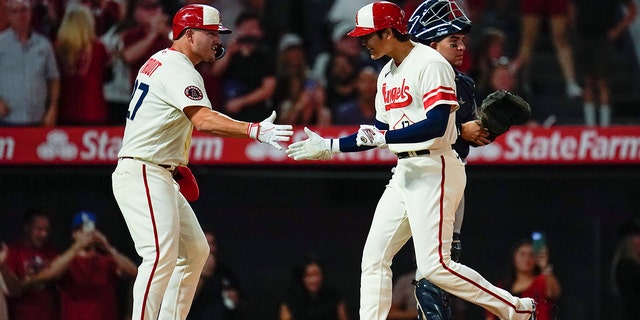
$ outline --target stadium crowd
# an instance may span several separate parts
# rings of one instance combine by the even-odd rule
[[[0,0],[0,126],[30,126],[121,125],[125,122],[131,88],[137,71],[151,54],[170,45],[171,18],[180,6],[199,1],[153,0]],[[370,82],[386,61],[371,61],[357,39],[345,35],[354,25],[353,18],[357,9],[370,1],[337,0],[329,1],[258,0],[227,1],[213,0],[206,2],[222,11],[222,22],[234,31],[223,39],[228,55],[215,63],[202,63],[197,66],[205,81],[208,94],[215,108],[240,120],[259,121],[276,109],[280,122],[296,125],[319,125],[358,124],[372,116],[374,90]],[[594,13],[588,1],[557,1],[553,8],[542,6],[548,1],[538,1],[536,6],[528,6],[529,1],[501,0],[468,0],[459,2],[475,25],[467,39],[467,51],[460,71],[470,74],[476,81],[478,102],[495,89],[509,89],[527,98],[537,93],[531,86],[531,61],[541,21],[550,20],[552,42],[565,81],[567,99],[584,99],[585,125],[611,125],[611,104],[606,81],[590,78],[581,79],[568,34],[573,31],[574,12],[579,33],[584,33],[579,20]],[[608,21],[600,29],[616,27],[609,39],[612,43],[619,40],[637,14],[633,0],[619,2],[624,6],[607,8]],[[409,17],[421,1],[396,1]],[[580,88],[584,84],[601,86],[594,88]],[[598,108],[601,119],[597,122],[595,112]],[[577,57],[583,62],[590,57]]]

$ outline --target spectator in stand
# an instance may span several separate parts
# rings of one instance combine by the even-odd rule
[[[404,10],[406,16],[409,17],[410,17],[417,8],[423,1],[421,0],[406,0],[402,6],[403,11]]]
[[[635,20],[637,13],[637,8],[634,0],[599,1],[593,0],[571,0],[574,7],[575,21],[578,40],[577,60],[584,77],[583,108],[585,124],[589,126],[596,126],[596,109],[599,109],[599,126],[608,127],[611,123],[611,116],[612,110],[609,83],[610,68],[616,58],[616,49],[614,44]]]
[[[531,238],[527,238],[516,243],[511,252],[510,258],[511,262],[506,275],[499,285],[511,293],[519,297],[529,297],[534,298],[536,302],[537,320],[548,320],[555,319],[554,314],[554,301],[559,298],[561,291],[561,287],[556,277],[553,272],[553,267],[550,263],[549,252],[548,247],[544,244],[537,245]],[[492,320],[496,319],[494,315],[488,314],[486,320]]]
[[[122,57],[122,52],[124,45],[122,34],[127,28],[129,21],[125,19],[120,21],[111,27],[100,39],[105,46],[111,58],[108,73],[103,84],[103,92],[109,115],[109,124],[114,125],[124,125],[126,121],[126,116],[131,96],[132,89],[130,69]]]
[[[5,262],[8,269],[22,282],[33,276],[48,266],[58,254],[57,250],[48,243],[50,228],[50,216],[40,208],[31,208],[26,213],[23,219],[23,238],[13,243],[9,244],[7,257]],[[31,320],[55,320],[59,319],[58,295],[55,287],[51,284],[39,284],[26,289],[19,295],[8,299],[10,319]]]
[[[479,96],[481,96],[480,101],[490,92],[490,82],[491,72],[496,65],[505,59],[509,60],[505,55],[504,45],[506,41],[506,37],[503,31],[495,28],[487,28],[480,36],[474,54],[472,68],[469,74],[472,78],[476,80],[476,90],[480,93]]]
[[[349,101],[337,105],[333,118],[333,124],[338,125],[371,124],[375,122],[375,100],[377,80],[378,74],[377,70],[370,66],[365,66],[360,70],[356,81],[357,93],[357,97]]]
[[[46,37],[32,30],[31,25],[32,10],[30,0],[7,0],[6,5],[9,16],[10,29],[0,32],[0,71],[0,122],[0,126],[53,126],[57,117],[58,101],[60,88],[59,77],[54,51],[50,42]]]
[[[95,24],[95,31],[97,36],[101,36],[107,32],[114,25],[124,18],[125,12],[125,5],[118,0],[80,0],[81,3],[87,5],[90,9],[94,18]],[[66,5],[68,6],[74,2],[70,2]]]
[[[619,233],[620,238],[614,255],[611,270],[611,279],[616,299],[621,302],[622,311],[620,320],[635,320],[640,319],[640,309],[637,307],[640,302],[640,218],[630,218],[622,223]]]
[[[108,112],[104,94],[103,84],[110,57],[105,47],[95,32],[93,15],[88,6],[78,3],[69,3],[58,32],[55,48],[57,59],[61,73],[61,90],[58,117],[58,125],[108,125]]]
[[[0,0],[0,32],[5,30],[9,27],[8,16],[8,11],[6,5],[6,0]]]
[[[418,318],[418,309],[415,294],[415,287],[414,283],[416,275],[416,269],[415,266],[411,271],[401,274],[394,282],[393,287],[391,308],[388,315],[387,320],[413,320]]]
[[[481,43],[481,39],[488,33],[494,33],[498,31],[503,33],[504,40],[510,40],[504,42],[502,46],[506,56],[510,57],[514,57],[519,49],[519,42],[521,22],[519,14],[519,1],[507,0],[489,0],[486,7],[483,11],[483,15],[476,20],[471,17],[470,18],[474,23],[478,20],[480,28],[475,28],[471,31],[474,35],[474,40],[471,44],[474,52],[481,49],[476,49]]]
[[[263,41],[265,34],[259,14],[251,11],[245,11],[239,15],[235,25],[234,36],[228,45],[225,59],[217,61],[213,67],[213,74],[222,77],[223,81],[224,105],[224,112],[236,119],[246,121],[260,121],[269,116],[274,109],[271,100],[277,85],[275,73],[276,65],[276,59]]]
[[[117,282],[120,277],[131,279],[137,275],[137,267],[135,263],[112,247],[104,234],[94,228],[97,219],[95,214],[87,211],[81,211],[74,216],[71,223],[73,243],[67,250],[51,261],[50,265],[41,271],[27,279],[23,284],[27,288],[43,284],[57,282],[60,294],[61,319],[68,320],[115,320],[119,319],[119,310],[117,300]]]
[[[214,74],[213,63],[204,61],[195,66],[202,76],[204,81],[206,91],[209,99],[215,103],[212,107],[214,111],[224,112],[224,107],[221,102],[223,99],[223,80],[221,76]],[[236,21],[237,16],[242,12],[246,10],[246,1],[212,0],[187,0],[185,4],[205,4],[210,5],[218,9],[221,13],[222,22],[225,24]],[[222,37],[221,40],[225,46],[229,38],[227,37]]]
[[[331,8],[327,17],[328,20],[331,25],[334,26],[342,22],[350,22],[354,27],[353,20],[358,10],[363,6],[371,2],[372,1],[366,0],[335,0]]]
[[[326,75],[327,83],[325,90],[327,98],[326,100],[327,105],[332,112],[335,112],[337,106],[343,103],[351,100],[357,98],[357,87],[356,82],[358,75],[358,71],[360,67],[357,63],[356,59],[351,56],[341,53],[336,53],[332,55],[328,66]]]
[[[8,308],[6,298],[6,296],[12,296],[17,295],[22,291],[21,285],[19,281],[16,277],[14,273],[6,266],[6,258],[8,254],[8,246],[4,243],[0,243],[0,319],[6,320],[10,318],[8,318]]]
[[[305,49],[310,65],[322,53],[330,50],[331,44],[331,36],[332,26],[327,19],[328,14],[333,4],[333,1],[303,1],[288,0],[284,1],[269,1],[270,10],[269,15],[277,19],[276,22],[280,22],[280,29],[282,34],[289,32],[295,32],[301,36],[304,40]]]
[[[54,41],[59,26],[64,13],[66,2],[65,0],[30,0],[32,7],[32,14],[31,27],[37,32],[46,36],[50,41]]]
[[[540,26],[543,21],[548,20],[550,25],[552,41],[556,51],[556,55],[566,84],[566,95],[570,98],[579,98],[582,94],[582,89],[576,81],[574,66],[574,61],[571,44],[568,40],[567,36],[569,13],[568,14],[569,0],[522,0],[520,9],[522,15],[521,38],[519,50],[517,57],[513,60],[513,66],[516,70],[520,70],[526,87],[529,88],[529,84],[530,63]]]
[[[248,1],[244,0],[233,1],[225,0],[186,0],[184,4],[196,4],[198,3],[210,5],[218,9],[224,15],[221,17],[223,23],[228,24],[234,23],[241,12],[248,10]],[[227,39],[226,37],[222,39],[222,43],[226,43]]]
[[[492,92],[499,90],[507,90],[513,92],[519,92],[518,81],[517,77],[513,74],[511,69],[509,66],[509,61],[507,57],[503,57],[495,61],[493,67],[490,71],[489,78],[489,89],[485,92],[481,92],[483,100],[486,96]]]
[[[278,320],[348,320],[347,306],[345,301],[338,291],[326,285],[325,271],[323,263],[318,259],[310,255],[303,259],[302,263],[295,267],[290,288],[284,301],[280,303]]]
[[[277,74],[278,83],[274,97],[274,103],[278,110],[279,122],[288,123],[295,125],[314,125],[327,126],[331,124],[331,113],[325,103],[325,94],[324,89],[315,78],[311,77],[305,53],[302,39],[296,34],[289,33],[284,35],[280,41]]]
[[[342,54],[352,58],[355,62],[356,66],[372,65],[380,69],[381,66],[371,62],[367,52],[362,47],[358,39],[347,35],[348,32],[352,30],[355,25],[353,22],[340,22],[333,27],[331,37],[332,43],[331,50],[320,53],[313,62],[312,71],[315,77],[319,80],[321,85],[325,88],[329,86],[329,80],[330,68],[333,56],[336,55]]]
[[[205,229],[204,233],[210,248],[210,252],[200,277],[191,309],[187,318],[189,320],[205,320],[209,319],[224,320],[233,320],[242,318],[242,310],[244,306],[243,294],[235,272],[227,265],[221,262],[216,237],[213,231]]]
[[[171,46],[171,41],[169,37],[171,29],[168,16],[164,13],[161,4],[156,0],[132,0],[131,6],[128,9],[128,13],[126,18],[135,22],[131,27],[127,28],[122,34],[124,46],[121,52],[122,58],[128,65],[131,79],[129,83],[133,84],[139,69],[147,60],[150,56],[156,52]]]

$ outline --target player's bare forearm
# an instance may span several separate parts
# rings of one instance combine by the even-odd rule
[[[121,51],[123,60],[129,64],[141,59],[148,54],[149,49],[154,42],[158,35],[157,33],[152,31],[153,32],[148,32],[146,36],[133,44],[132,44],[125,48]]]
[[[6,286],[7,291],[6,294],[10,296],[16,296],[21,293],[21,289],[20,282],[14,272],[7,267],[5,263],[8,252],[8,246],[3,242],[0,246],[0,275],[4,281]]]
[[[346,304],[344,302],[340,302],[337,307],[337,312],[338,320],[349,320]]]
[[[556,299],[560,297],[561,293],[561,286],[558,280],[555,276],[552,271],[547,271],[546,270],[545,275],[546,293],[545,291],[546,298],[551,299]]]
[[[48,83],[48,96],[49,104],[46,111],[45,115],[43,119],[43,125],[48,126],[54,126],[56,123],[58,111],[58,104],[60,93],[60,79],[51,79]]]
[[[193,124],[197,131],[220,137],[231,137],[238,138],[247,137],[247,130],[250,123],[236,120],[226,115],[216,111],[211,110],[205,107],[195,106],[191,107],[185,107],[184,112]]]
[[[81,245],[76,241],[72,246],[63,253],[54,259],[49,266],[36,274],[28,278],[23,281],[23,287],[27,289],[37,284],[45,282],[53,281],[61,277],[67,270],[71,262],[77,253],[81,249]]]
[[[118,275],[126,275],[127,277],[134,278],[137,274],[137,267],[133,261],[126,256],[116,250],[115,248],[111,247],[110,251],[115,260],[118,270]]]
[[[276,90],[277,82],[276,78],[274,76],[265,77],[262,81],[261,86],[244,97],[244,104],[252,104],[260,102],[265,100],[271,97]]]
[[[9,270],[7,266],[3,264],[0,264],[0,274],[4,281],[7,288],[7,295],[11,297],[20,295],[22,291],[19,281],[13,272]]]

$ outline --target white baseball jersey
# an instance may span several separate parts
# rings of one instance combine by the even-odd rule
[[[417,266],[416,279],[425,278],[451,294],[479,305],[497,315],[502,319],[521,320],[529,319],[532,308],[532,299],[520,299],[491,284],[475,271],[450,259],[455,211],[459,204],[466,184],[464,165],[451,146],[457,138],[455,126],[455,111],[458,107],[455,90],[454,70],[436,50],[417,44],[399,66],[392,61],[384,67],[379,76],[376,106],[378,120],[389,124],[389,130],[396,130],[425,119],[427,110],[438,105],[451,105],[451,112],[444,136],[423,142],[407,144],[389,144],[389,149],[394,152],[412,151],[427,149],[432,151],[427,155],[399,159],[392,176],[377,205],[362,254],[360,298],[360,319],[373,320],[386,320],[392,302],[392,272],[391,267],[393,258],[409,239],[413,238]]]
[[[204,89],[204,81],[189,59],[183,53],[170,49],[165,49],[154,54],[139,71],[135,83],[135,87],[129,107],[122,148],[117,156],[122,157],[136,157],[156,164],[175,165],[184,165],[188,163],[188,154],[193,126],[189,119],[183,114],[183,109],[188,106],[204,106],[211,109],[211,104]]]
[[[389,61],[382,69],[378,78],[376,100],[376,119],[389,125],[389,130],[398,130],[426,119],[426,113],[433,107],[444,104],[451,106],[451,113],[446,130],[443,136],[419,143],[401,144],[390,144],[389,149],[394,153],[427,149],[439,149],[451,146],[457,138],[457,133],[455,125],[455,111],[459,108],[456,96],[454,72],[449,62],[435,50],[422,44],[414,43],[415,46],[398,67],[394,61]]]
[[[183,112],[186,106],[200,106],[212,108],[204,90],[203,79],[185,55],[172,49],[165,49],[153,55],[138,72],[135,88],[129,108],[122,147],[119,153],[120,160],[112,176],[113,193],[125,220],[138,254],[142,259],[133,288],[132,319],[151,320],[165,320],[186,319],[194,296],[199,277],[209,252],[208,245],[198,220],[190,205],[182,194],[167,165],[174,166],[187,164],[193,125]]]

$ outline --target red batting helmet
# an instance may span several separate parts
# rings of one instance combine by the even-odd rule
[[[218,31],[221,33],[226,34],[231,33],[231,31],[222,25],[219,11],[213,7],[207,5],[197,4],[192,4],[183,7],[176,13],[173,19],[173,39],[175,40],[179,38],[184,30],[188,28],[211,30]]]
[[[391,2],[385,1],[379,1],[367,5],[361,8],[356,15],[356,27],[347,34],[354,37],[362,36],[386,28],[394,28],[402,34],[407,34],[407,22],[404,11],[397,5]]]

